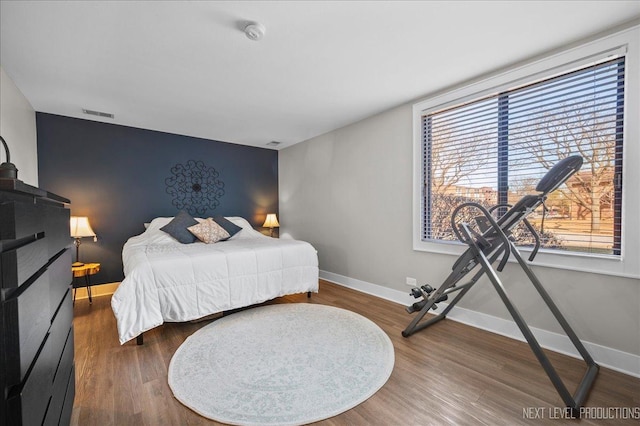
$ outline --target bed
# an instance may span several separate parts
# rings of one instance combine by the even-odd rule
[[[284,238],[278,239],[268,237],[253,229],[245,219],[238,217],[225,218],[242,229],[227,240],[210,244],[199,242],[184,245],[159,228],[171,222],[172,218],[157,218],[150,222],[145,232],[128,240],[125,244],[122,252],[125,277],[112,297],[111,304],[116,318],[120,344],[124,343],[165,322],[179,322],[195,320],[209,315],[259,303],[285,295],[318,291],[318,263],[316,250],[307,242]]]

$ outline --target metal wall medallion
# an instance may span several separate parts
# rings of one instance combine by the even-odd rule
[[[180,210],[186,210],[192,215],[204,215],[209,210],[213,210],[220,205],[220,198],[225,194],[224,189],[224,182],[219,179],[219,172],[212,167],[208,167],[201,161],[188,160],[186,164],[177,164],[170,169],[171,176],[165,179],[167,193],[173,197],[172,204]]]

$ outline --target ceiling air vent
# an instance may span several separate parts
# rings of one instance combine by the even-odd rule
[[[281,144],[281,142],[277,141],[272,141],[266,144],[268,146],[275,147]]]
[[[88,115],[92,115],[100,117],[109,118],[113,119],[115,114],[103,112],[85,109],[82,109],[83,113]]]

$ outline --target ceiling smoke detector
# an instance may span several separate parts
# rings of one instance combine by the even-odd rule
[[[277,141],[271,141],[265,145],[273,147],[275,147],[281,144],[281,142]]]
[[[249,39],[254,41],[258,41],[263,38],[266,30],[263,24],[255,22],[250,22],[245,26],[244,30],[245,34]]]

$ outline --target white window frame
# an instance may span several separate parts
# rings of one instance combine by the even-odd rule
[[[423,180],[421,119],[424,114],[492,95],[502,91],[569,72],[620,54],[625,54],[625,70],[623,148],[622,228],[621,255],[615,256],[541,249],[534,261],[535,265],[640,279],[640,84],[640,25],[610,35],[493,75],[487,78],[423,100],[413,105],[413,250],[449,254],[459,256],[467,248],[462,243],[447,241],[422,241]],[[523,253],[531,250],[523,247]]]

